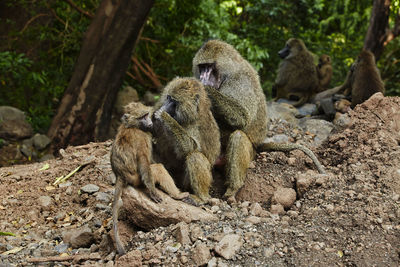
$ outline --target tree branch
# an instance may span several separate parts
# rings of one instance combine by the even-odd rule
[[[90,19],[91,19],[95,16],[94,15],[82,9],[73,2],[71,1],[73,0],[64,0],[64,2],[68,3],[68,4],[79,12],[81,13]]]

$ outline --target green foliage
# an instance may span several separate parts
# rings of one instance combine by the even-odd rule
[[[45,133],[50,124],[60,99],[69,82],[76,59],[78,57],[83,35],[91,21],[72,8],[64,1],[46,1],[6,0],[4,3],[5,13],[14,14],[14,18],[0,17],[0,31],[3,30],[8,37],[0,47],[0,105],[10,105],[25,111],[35,131]],[[81,5],[95,12],[99,1],[85,1]]]
[[[258,70],[265,93],[269,97],[280,60],[277,53],[284,45],[287,39],[291,37],[301,38],[315,55],[328,54],[332,57],[334,73],[331,87],[342,83],[350,66],[362,48],[368,25],[373,2],[369,0],[352,1],[348,0],[296,0],[290,1],[250,0],[159,0],[154,4],[143,31],[142,37],[135,50],[135,56],[150,66],[164,84],[176,76],[192,76],[192,58],[203,42],[209,39],[221,39],[231,44]],[[45,132],[72,74],[74,64],[78,56],[84,34],[90,22],[88,18],[70,6],[66,1],[56,0],[47,1],[5,0],[0,5],[5,10],[2,14],[13,14],[0,18],[0,34],[8,37],[0,45],[0,104],[16,106],[26,112],[36,130]],[[399,70],[400,50],[400,41],[396,38],[386,48],[378,64],[386,85],[387,93],[393,95],[400,95],[400,74]],[[94,14],[101,0],[83,0],[73,2],[84,10]],[[394,19],[400,7],[400,0],[391,0],[390,26],[394,26]],[[141,88],[137,82],[127,76],[123,85],[132,85],[142,94],[149,88]]]

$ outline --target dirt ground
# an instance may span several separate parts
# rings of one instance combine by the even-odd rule
[[[350,114],[352,122],[348,128],[336,130],[321,146],[313,149],[328,172],[328,176],[319,176],[312,163],[302,152],[294,151],[289,153],[275,152],[259,154],[248,171],[246,183],[237,196],[238,203],[217,202],[203,207],[216,213],[221,221],[206,223],[191,223],[189,227],[193,242],[174,250],[169,249],[176,240],[174,234],[176,226],[165,227],[146,232],[135,229],[130,244],[131,258],[115,256],[112,245],[106,245],[111,227],[111,204],[114,178],[109,164],[109,152],[112,142],[94,143],[65,149],[59,158],[45,162],[0,168],[0,231],[13,233],[17,236],[0,236],[0,266],[32,266],[30,259],[35,258],[74,255],[98,255],[100,258],[76,261],[74,265],[99,266],[128,266],[133,254],[141,264],[149,266],[192,266],[199,241],[209,248],[211,259],[208,266],[400,266],[400,98],[375,97],[356,107]],[[304,173],[308,174],[312,182],[305,193],[297,196],[295,204],[280,215],[270,213],[272,195],[280,186],[296,189],[296,177]],[[94,232],[94,243],[88,248],[60,250],[64,233],[87,224]],[[212,247],[221,240],[217,236],[231,232],[241,235],[244,241],[232,259],[221,258]],[[250,206],[257,201],[264,210],[259,221],[249,221]],[[82,166],[60,186],[53,184],[57,177],[68,175],[79,166]],[[41,262],[39,266],[59,266],[70,265],[70,261]],[[80,189],[87,184],[93,184],[99,187],[97,193],[85,193]],[[199,227],[204,237],[192,238]],[[222,192],[219,188],[213,192],[213,197],[219,197]]]

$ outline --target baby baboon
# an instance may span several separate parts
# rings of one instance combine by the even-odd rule
[[[319,82],[319,91],[323,91],[328,88],[332,77],[333,72],[331,63],[331,59],[329,55],[324,54],[322,55],[321,55],[319,59],[319,63],[317,66],[317,71]]]
[[[179,182],[185,189],[190,188],[197,198],[197,201],[202,202],[206,201],[209,197],[209,190],[212,180],[211,168],[219,155],[220,151],[220,135],[218,127],[210,109],[211,105],[203,86],[199,81],[193,78],[174,78],[165,88],[160,100],[156,105],[156,110],[153,116],[153,136],[157,139],[154,147],[156,160],[163,163],[167,169]]]
[[[212,103],[212,110],[221,131],[222,146],[226,161],[225,169],[227,177],[227,190],[224,196],[225,198],[235,195],[238,190],[243,186],[247,168],[255,155],[255,147],[264,150],[282,150],[284,151],[296,149],[308,150],[302,146],[295,144],[262,144],[267,132],[266,100],[261,87],[258,75],[254,68],[241,56],[237,50],[227,43],[217,40],[212,40],[205,43],[196,54],[193,60],[193,72],[196,78],[200,79],[204,85]]]
[[[374,55],[369,51],[363,50],[359,55],[356,61],[352,65],[348,73],[345,81],[342,85],[325,91],[320,93],[315,96],[315,101],[319,101],[324,98],[330,97],[338,93],[342,93],[346,96],[351,96],[351,107],[354,108],[358,104],[362,103],[375,93],[380,92],[384,93],[385,90],[383,82],[381,79],[379,71],[377,67],[376,67]]]
[[[287,42],[284,48],[277,53],[283,59],[279,66],[276,80],[272,90],[276,92],[275,99],[284,98],[291,100],[299,100],[293,104],[296,107],[300,106],[309,101],[312,96],[317,93],[319,81],[313,55],[308,51],[303,41],[299,39],[291,38]]]
[[[176,187],[173,180],[166,171],[160,170],[161,167],[156,164],[151,165],[152,146],[151,141],[151,135],[141,130],[142,129],[152,127],[152,122],[150,118],[150,112],[151,108],[139,103],[132,102],[125,107],[126,113],[122,118],[122,123],[119,128],[112,147],[110,160],[112,169],[117,179],[112,210],[114,235],[118,252],[120,255],[125,254],[125,250],[120,240],[117,226],[118,222],[118,212],[119,210],[118,203],[123,190],[128,184],[136,188],[143,184],[148,189],[150,198],[157,203],[162,200],[155,187],[156,182],[160,184],[161,188],[175,198],[180,199],[187,197],[189,193],[181,193]]]

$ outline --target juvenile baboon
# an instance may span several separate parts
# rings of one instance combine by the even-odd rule
[[[381,79],[379,69],[376,67],[374,55],[369,51],[363,50],[359,55],[355,62],[352,65],[348,73],[344,83],[340,86],[336,87],[320,93],[316,95],[315,100],[317,101],[323,98],[331,97],[333,95],[338,93],[342,93],[346,96],[351,96],[351,107],[354,108],[358,104],[362,103],[375,93],[380,92],[384,93],[385,90],[383,82]]]
[[[287,42],[284,48],[277,53],[282,59],[278,69],[277,77],[273,89],[276,94],[275,99],[284,98],[291,100],[299,100],[293,104],[296,107],[300,106],[309,101],[312,96],[317,93],[319,81],[313,55],[308,51],[303,41],[299,39],[291,38]]]
[[[151,164],[152,146],[151,135],[141,130],[143,128],[151,128],[152,126],[150,115],[151,108],[139,103],[132,102],[125,107],[126,114],[122,118],[122,123],[119,128],[112,147],[110,159],[112,169],[117,179],[115,189],[112,213],[113,219],[113,228],[116,245],[119,254],[125,254],[125,250],[120,240],[117,226],[119,209],[118,204],[123,190],[128,184],[136,188],[142,185],[146,187],[152,200],[157,203],[162,200],[155,187],[156,183],[160,184],[160,187],[176,199],[181,199],[187,197],[189,193],[181,193],[175,185],[173,180],[169,175],[167,171],[163,171],[163,166],[159,164]]]
[[[190,188],[197,198],[197,202],[205,202],[209,197],[209,190],[212,180],[211,170],[213,165],[220,153],[220,135],[218,127],[210,109],[211,105],[203,86],[199,81],[193,78],[174,78],[165,88],[159,102],[156,105],[156,110],[153,116],[153,136],[155,137],[154,156],[158,157],[158,161],[164,164],[167,169],[183,188],[188,189]]]
[[[227,178],[227,190],[223,197],[233,196],[243,186],[247,168],[254,157],[257,149],[264,150],[280,150],[284,151],[298,149],[313,153],[304,147],[296,144],[277,144],[273,143],[265,144],[263,142],[267,132],[266,100],[262,90],[257,72],[230,44],[217,40],[212,40],[205,43],[196,54],[193,60],[193,73],[204,85],[212,103],[212,110],[220,129],[223,152],[226,160],[225,170]],[[323,171],[322,166],[318,163],[318,168]]]
[[[328,88],[332,77],[333,72],[332,67],[330,55],[322,54],[319,59],[319,63],[317,66],[317,71],[319,82],[319,90],[317,91],[322,91]]]

